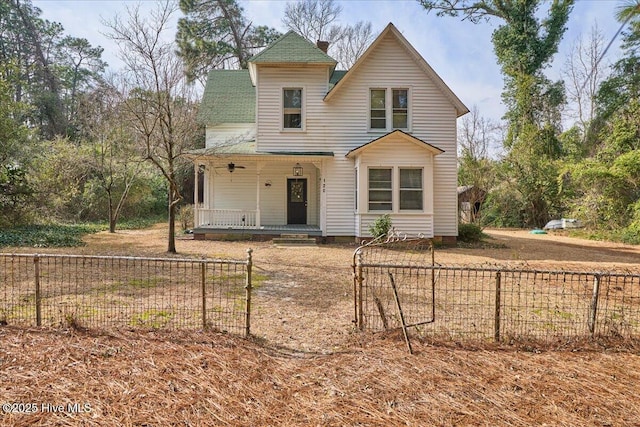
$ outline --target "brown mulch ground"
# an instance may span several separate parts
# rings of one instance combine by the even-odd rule
[[[317,248],[274,248],[269,242],[201,242],[181,238],[177,251],[188,255],[229,258],[245,257],[247,247],[253,247],[256,270],[267,277],[256,292],[255,339],[251,341],[219,334],[191,332],[105,332],[74,330],[26,330],[0,325],[0,403],[36,404],[8,409],[38,409],[35,414],[0,414],[0,425],[192,426],[209,425],[250,426],[316,426],[467,425],[640,426],[640,398],[637,393],[640,376],[640,351],[635,343],[560,343],[555,347],[526,343],[504,347],[481,343],[460,345],[449,342],[414,342],[415,355],[409,355],[399,334],[363,336],[353,332],[350,261],[355,245],[334,245]],[[546,268],[585,269],[637,269],[640,262],[639,247],[572,239],[559,234],[538,236],[515,230],[490,230],[491,244],[481,249],[440,249],[436,254],[437,263],[479,263],[523,262]],[[166,227],[160,226],[147,230],[88,235],[86,247],[74,249],[73,253],[165,256]],[[69,413],[81,407],[89,412]],[[60,404],[64,412],[51,412]]]

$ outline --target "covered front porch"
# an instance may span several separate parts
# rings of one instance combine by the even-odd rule
[[[324,235],[326,219],[323,185],[323,161],[333,153],[260,153],[225,155],[204,152],[194,158],[195,178],[194,234],[196,239],[215,238],[221,235],[258,235],[304,234],[315,237]]]

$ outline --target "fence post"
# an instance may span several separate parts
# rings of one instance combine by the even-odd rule
[[[245,288],[246,292],[246,302],[245,325],[245,334],[247,337],[250,336],[250,320],[251,304],[252,282],[252,250],[250,247],[247,251],[247,259],[246,263],[247,267]]]
[[[202,260],[201,265],[201,280],[202,302],[202,326],[203,330],[207,329],[206,308],[206,262]]]
[[[494,332],[494,340],[498,343],[500,340],[500,330],[501,324],[500,326],[501,306],[501,272],[497,270],[495,280],[495,309]]]
[[[35,254],[34,257],[34,264],[35,286],[35,300],[36,320],[36,324],[38,327],[42,325],[41,312],[41,301],[40,278],[40,260],[39,255]]]
[[[435,323],[435,308],[436,304],[435,297],[435,281],[436,283],[435,276],[435,249],[434,245],[433,240],[430,240],[431,267],[431,285],[432,309],[431,318]]]
[[[595,329],[597,313],[597,309],[599,296],[599,290],[600,286],[601,278],[600,274],[594,274],[594,283],[592,297],[588,322],[589,331],[592,337],[595,335]]]
[[[359,251],[356,256],[357,262],[357,266],[358,300],[358,327],[361,331],[364,329],[363,308],[363,268],[362,266],[363,262],[362,255],[362,251]]]

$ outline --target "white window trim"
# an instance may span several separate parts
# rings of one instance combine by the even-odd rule
[[[396,181],[394,176],[395,174],[395,168],[392,166],[378,165],[380,166],[370,166],[366,168],[366,184],[367,182],[366,191],[366,211],[369,213],[390,213],[394,212],[395,200],[395,195],[394,182]],[[371,189],[370,184],[370,170],[375,170],[382,169],[387,170],[391,170],[391,210],[374,210],[370,209],[370,193]]]
[[[425,172],[424,167],[398,166],[397,169],[397,184],[398,198],[397,211],[403,213],[409,213],[413,212],[418,213],[425,212]],[[421,170],[421,186],[420,190],[422,194],[422,209],[402,209],[400,206],[401,202],[400,171],[401,169],[417,170]],[[407,189],[404,191],[417,191],[417,189]]]
[[[389,86],[385,87],[377,86],[368,87],[368,93],[367,97],[368,101],[367,106],[367,131],[373,133],[387,133],[397,129],[409,133],[412,131],[412,113],[413,105],[412,86]],[[386,112],[385,117],[386,128],[371,128],[371,90],[385,90],[385,108]],[[393,90],[407,90],[407,128],[393,128]]]
[[[424,166],[400,165],[388,166],[390,165],[377,165],[366,167],[366,196],[364,199],[363,207],[366,206],[366,213],[373,214],[385,213],[406,214],[422,214],[427,213],[426,204],[426,199],[427,195],[426,190],[426,172]],[[392,195],[391,200],[392,210],[371,210],[370,207],[369,193],[370,189],[369,180],[369,169],[391,169],[391,185]],[[422,209],[400,209],[400,169],[418,169],[422,171]]]
[[[284,133],[297,133],[306,132],[306,87],[303,85],[297,85],[293,84],[291,85],[281,86],[279,96],[280,99],[279,104],[280,126],[280,131]],[[294,90],[299,88],[301,91],[301,128],[284,128],[284,90]]]

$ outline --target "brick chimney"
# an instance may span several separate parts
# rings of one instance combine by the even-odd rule
[[[322,50],[325,54],[328,52],[329,43],[330,42],[326,41],[317,40],[317,47]]]

